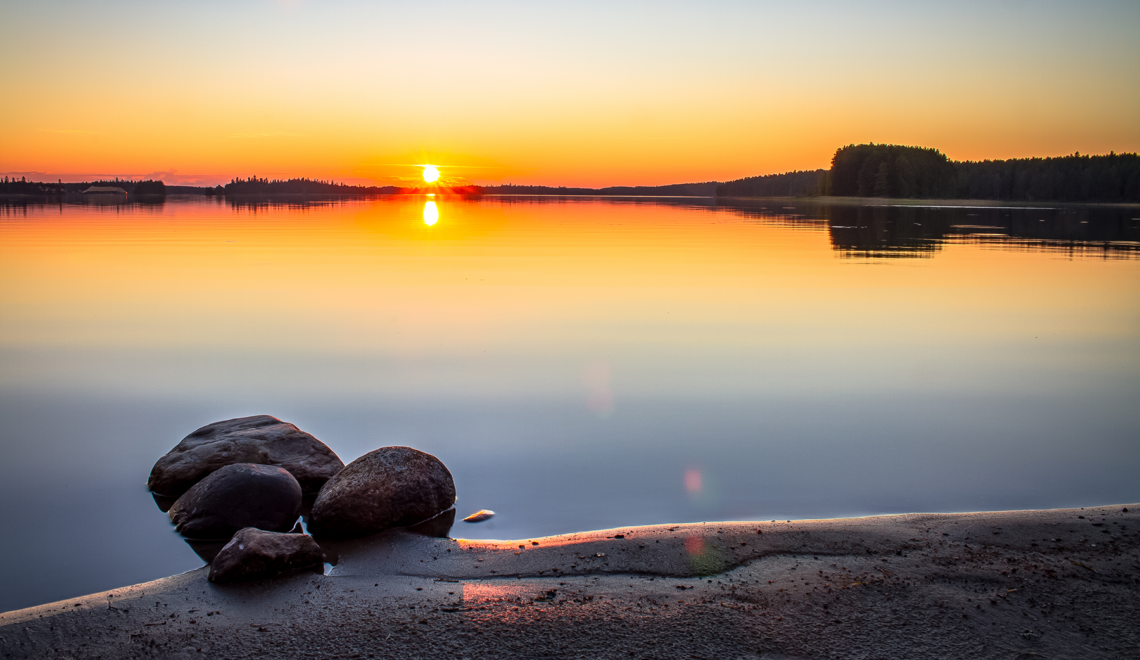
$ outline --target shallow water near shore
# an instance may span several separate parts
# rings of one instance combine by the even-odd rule
[[[163,204],[0,206],[0,493],[7,504],[0,516],[0,610],[13,609],[170,575],[202,565],[150,500],[143,484],[153,462],[189,432],[211,421],[270,413],[318,436],[347,462],[380,445],[406,444],[436,454],[455,475],[460,517],[486,507],[498,513],[488,523],[455,525],[454,537],[520,538],[626,525],[685,522],[1080,506],[1140,500],[1140,209],[845,207],[768,199],[715,205],[710,200],[397,197],[279,204],[172,198]]]

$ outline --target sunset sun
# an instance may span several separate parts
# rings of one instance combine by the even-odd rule
[[[423,171],[423,177],[426,183],[434,183],[440,178],[440,172],[436,167],[431,165],[425,165]]]

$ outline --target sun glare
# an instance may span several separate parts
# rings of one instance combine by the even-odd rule
[[[440,178],[440,172],[436,167],[431,165],[425,165],[423,171],[423,177],[426,183],[434,183]]]
[[[423,212],[423,222],[429,226],[433,226],[438,222],[439,216],[439,212],[435,201],[426,201]]]

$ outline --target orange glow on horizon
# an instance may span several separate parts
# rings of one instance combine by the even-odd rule
[[[704,34],[691,30],[697,10],[681,5],[646,14],[632,6],[608,9],[602,21],[589,7],[568,16],[545,6],[523,13],[502,6],[438,13],[430,6],[405,5],[384,14],[376,5],[349,1],[332,9],[313,2],[287,10],[254,3],[233,8],[222,24],[185,19],[172,4],[146,12],[109,10],[93,16],[58,11],[49,3],[26,3],[4,9],[3,61],[21,63],[0,71],[4,88],[21,90],[19,101],[0,106],[0,172],[76,180],[115,175],[161,178],[169,183],[215,184],[254,174],[271,178],[308,177],[358,183],[410,186],[409,163],[431,163],[449,177],[476,184],[514,183],[597,187],[698,182],[827,167],[836,148],[852,143],[875,142],[935,147],[956,160],[1140,151],[1140,87],[1126,82],[1140,78],[1140,9],[1133,3],[1059,5],[1033,13],[1033,21],[1007,7],[976,9],[923,6],[903,12],[863,3],[816,12],[790,4],[762,3],[721,9],[737,17]],[[135,62],[130,85],[110,84],[104,75],[79,75],[61,86],[56,73],[92,59]],[[423,70],[451,70],[458,63],[485,76],[424,76]],[[797,29],[771,30],[759,41],[747,25],[795,25]],[[408,52],[425,53],[417,66],[406,66]],[[887,31],[890,40],[868,41],[862,35]],[[375,39],[375,25],[383,23],[385,38]],[[294,89],[299,79],[307,80],[304,95]],[[408,28],[431,23],[428,34]]]

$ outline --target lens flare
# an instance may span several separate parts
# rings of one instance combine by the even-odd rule
[[[587,393],[586,405],[589,410],[600,418],[609,417],[614,411],[614,396],[611,384],[611,369],[608,362],[601,360],[596,360],[586,365],[583,371],[582,380],[586,387]]]
[[[687,492],[691,495],[699,495],[702,490],[702,474],[700,470],[694,469],[687,469],[684,474],[684,485]]]
[[[436,167],[431,165],[425,165],[423,171],[423,177],[426,183],[434,183],[440,178],[440,172]]]
[[[426,201],[423,212],[423,220],[426,225],[433,226],[439,221],[439,212],[435,201]]]

